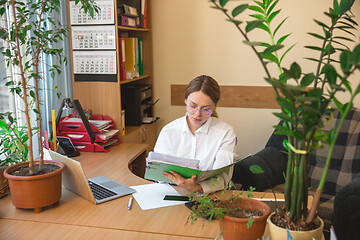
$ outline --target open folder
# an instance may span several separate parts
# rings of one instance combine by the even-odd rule
[[[193,159],[186,159],[179,160],[180,158],[169,155],[162,154],[150,152],[148,157],[146,160],[146,167],[145,174],[144,178],[146,179],[160,182],[175,183],[163,176],[163,172],[168,172],[171,170],[176,172],[185,178],[190,178],[196,174],[198,183],[205,180],[217,175],[222,172],[227,170],[238,162],[250,157],[250,155],[244,158],[239,159],[232,163],[223,167],[217,169],[209,170],[199,170],[196,166],[196,162],[198,166],[198,160]],[[194,162],[191,164],[191,160]],[[193,167],[189,166],[193,165]]]

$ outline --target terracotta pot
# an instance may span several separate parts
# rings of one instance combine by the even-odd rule
[[[12,200],[13,205],[17,208],[30,209],[34,209],[34,212],[41,212],[43,207],[56,203],[58,203],[61,197],[62,179],[62,172],[65,166],[61,162],[46,160],[45,159],[44,163],[50,163],[56,165],[60,167],[59,169],[53,172],[41,175],[31,176],[15,176],[9,174],[12,170],[20,166],[29,164],[27,162],[18,164],[8,167],[4,172],[4,176],[8,179],[9,183],[10,192]]]
[[[322,219],[318,216],[315,220],[315,224],[319,227],[318,228],[310,231],[289,231],[291,235],[293,240],[307,240],[311,239],[320,240],[322,239],[323,231],[324,224]],[[283,228],[276,226],[271,220],[271,216],[275,213],[272,213],[269,217],[269,225],[270,239],[287,239],[287,230]]]
[[[225,216],[219,221],[223,239],[226,240],[238,239],[245,240],[256,239],[260,239],[264,233],[267,219],[270,213],[270,207],[265,203],[258,200],[253,199],[249,198],[239,198],[237,203],[240,208],[246,209],[250,209],[260,211],[263,215],[259,217],[254,218],[254,222],[252,224],[250,228],[247,228],[247,224],[249,220],[248,218],[237,218]]]

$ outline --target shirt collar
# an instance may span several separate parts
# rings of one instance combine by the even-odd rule
[[[195,131],[197,132],[207,134],[209,130],[210,125],[212,120],[212,117],[208,117],[210,118],[205,122],[205,124]],[[186,112],[186,115],[182,118],[184,119],[183,124],[182,131],[185,132],[191,133],[191,132],[187,123],[186,117],[187,119],[188,114]]]

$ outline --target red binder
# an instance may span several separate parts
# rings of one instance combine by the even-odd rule
[[[120,61],[120,80],[126,80],[126,76],[125,63],[125,37],[119,37],[119,45]]]
[[[147,4],[148,0],[142,0],[144,1],[144,5],[143,20],[143,28],[148,28],[148,23],[147,8]]]

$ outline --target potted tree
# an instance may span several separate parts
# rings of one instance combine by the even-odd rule
[[[351,50],[348,46],[354,36],[353,32],[357,25],[350,10],[355,0],[334,0],[332,6],[325,14],[329,19],[328,23],[315,20],[316,24],[320,26],[321,33],[311,33],[309,34],[322,42],[321,46],[307,46],[307,48],[317,51],[319,55],[318,59],[312,58],[307,58],[314,63],[314,72],[307,73],[303,72],[300,66],[295,62],[288,68],[283,67],[282,61],[284,57],[294,46],[285,49],[283,43],[290,34],[279,36],[278,31],[286,19],[282,20],[274,29],[271,25],[273,20],[281,11],[275,8],[279,0],[270,0],[254,1],[254,5],[242,4],[230,10],[225,6],[229,0],[211,1],[212,7],[224,13],[229,21],[233,24],[244,38],[244,43],[251,47],[259,60],[266,74],[265,79],[273,88],[281,111],[273,114],[283,121],[282,125],[274,126],[277,134],[287,135],[287,139],[283,142],[288,154],[288,163],[285,182],[285,210],[278,212],[269,219],[276,224],[280,221],[285,221],[285,226],[296,231],[309,230],[315,227],[319,227],[320,220],[315,220],[317,209],[323,189],[330,164],[333,148],[343,122],[346,116],[353,106],[353,100],[360,91],[360,85],[352,86],[350,82],[350,76],[360,69],[360,44]],[[312,151],[321,147],[321,141],[326,141],[330,147],[321,180],[316,192],[312,206],[307,206],[308,192],[308,176],[309,156]],[[331,118],[334,108],[338,109],[341,115],[340,124],[328,133],[324,132],[323,128],[327,120]],[[248,33],[255,29],[265,31],[270,36],[270,41],[251,41]],[[245,22],[238,19],[239,15],[247,9],[251,11],[250,17],[254,20]],[[338,99],[338,93],[345,93],[349,96],[348,101],[342,102]],[[277,73],[272,71],[271,64],[276,64]],[[335,107],[330,107],[329,103],[333,103]],[[273,236],[270,238],[281,239]],[[285,233],[282,237],[287,236],[284,228]],[[320,234],[322,230],[320,226]]]
[[[250,188],[245,197],[243,196],[244,192],[236,192],[226,191],[226,189],[219,194],[207,195],[198,196],[198,195],[191,196],[191,201],[189,205],[191,209],[188,219],[193,223],[200,218],[205,218],[209,221],[215,220],[219,220],[219,224],[221,232],[221,235],[224,240],[239,239],[239,235],[244,240],[259,239],[264,233],[267,219],[270,214],[270,207],[264,202],[254,199],[252,192],[255,188]],[[232,188],[230,183],[227,189]]]
[[[64,64],[64,49],[54,47],[58,41],[63,41],[63,37],[67,36],[68,29],[61,24],[54,16],[60,12],[61,2],[58,0],[28,0],[24,1],[8,0],[0,0],[0,14],[2,17],[6,11],[12,21],[8,28],[0,28],[0,38],[9,46],[1,50],[7,61],[8,66],[11,65],[17,74],[12,78],[6,78],[6,86],[10,86],[10,92],[17,95],[22,101],[23,110],[21,109],[25,116],[27,132],[27,139],[21,138],[16,131],[13,131],[14,136],[19,139],[23,147],[27,149],[27,156],[28,162],[8,167],[4,172],[4,176],[9,180],[9,185],[13,203],[18,208],[34,208],[35,212],[40,212],[44,206],[50,205],[59,201],[61,194],[61,175],[64,165],[60,163],[48,160],[44,163],[42,147],[42,137],[43,127],[41,123],[41,109],[39,95],[40,88],[39,81],[44,80],[45,73],[40,70],[41,64],[44,64],[44,56],[52,56],[57,58],[60,64]],[[75,0],[76,4],[80,2],[85,12],[89,12],[92,17],[98,9],[92,0]],[[40,154],[38,164],[35,164],[34,155],[35,157],[33,137],[37,136]],[[61,73],[61,66],[53,63],[50,67],[51,76],[54,78],[56,74]],[[35,118],[35,123],[30,119]]]

